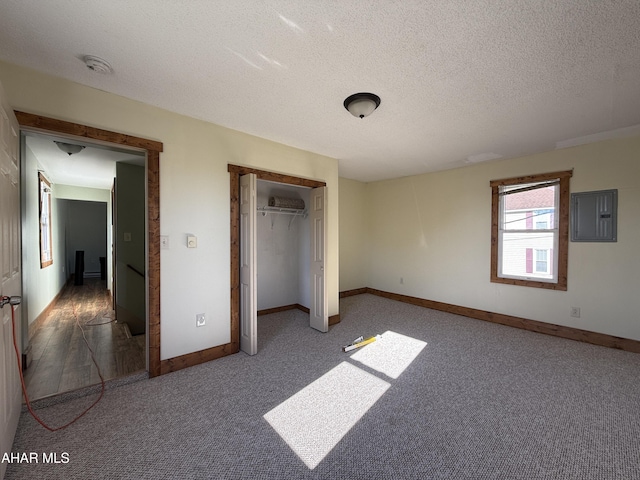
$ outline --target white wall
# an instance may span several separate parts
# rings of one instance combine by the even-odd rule
[[[294,218],[289,215],[268,213],[264,216],[258,212],[257,219],[257,295],[258,310],[290,305],[299,303],[309,308],[310,292],[306,292],[310,287],[310,253],[309,220],[300,216]],[[259,207],[266,206],[270,196],[281,196],[293,198],[300,198],[308,204],[308,189],[258,180],[257,203]]]
[[[0,79],[10,104],[15,109],[156,140],[163,142],[165,151],[160,155],[160,216],[161,234],[169,236],[170,249],[161,251],[161,360],[228,343],[230,339],[230,208],[228,163],[237,164],[326,182],[328,194],[328,256],[326,266],[330,315],[338,315],[338,160],[297,149],[170,112],[98,90],[6,63],[0,62]],[[188,233],[198,236],[198,249],[186,249],[186,237]],[[207,325],[201,328],[195,327],[195,315],[206,312]]]
[[[612,140],[515,159],[476,165],[458,169],[361,185],[341,181],[341,202],[349,195],[364,199],[370,224],[367,234],[370,241],[368,277],[367,286],[381,290],[505,314],[633,339],[640,340],[640,294],[640,254],[640,137]],[[490,180],[572,169],[571,192],[618,189],[618,243],[569,243],[568,290],[564,292],[494,283],[490,282],[490,247],[491,197]],[[350,269],[341,273],[341,279],[359,278],[362,262],[347,263],[345,250],[341,250],[341,267]],[[356,229],[347,233],[348,223],[341,224],[341,249],[352,237],[362,238]],[[341,203],[341,218],[356,211],[345,203]],[[569,317],[572,305],[581,308],[581,319]]]

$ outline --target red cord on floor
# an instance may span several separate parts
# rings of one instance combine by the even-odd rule
[[[27,391],[21,366],[20,355],[16,340],[15,329],[15,306],[11,304],[12,322],[12,330],[14,350],[16,354],[17,365],[21,382],[22,390],[28,410],[35,420],[39,423],[46,429],[52,432],[64,429],[77,421],[96,405],[102,399],[105,389],[105,382],[101,373],[93,351],[90,346],[78,318],[75,305],[74,304],[73,312],[76,322],[82,333],[85,342],[90,352],[92,360],[97,369],[101,382],[101,389],[99,397],[86,409],[79,415],[68,423],[58,427],[50,427],[34,412],[31,406]],[[6,296],[2,298],[8,299]]]

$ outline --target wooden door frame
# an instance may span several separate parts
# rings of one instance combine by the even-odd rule
[[[239,351],[239,329],[240,307],[240,242],[239,201],[239,188],[240,176],[251,173],[255,174],[258,180],[262,180],[310,188],[326,187],[326,182],[314,180],[266,171],[250,167],[228,164],[228,169],[230,176],[230,279],[231,313],[230,318],[231,340],[230,348],[235,352]]]
[[[160,201],[159,180],[159,157],[164,145],[160,142],[65,121],[19,111],[14,111],[21,129],[49,134],[60,134],[89,139],[99,143],[114,144],[146,152],[147,200],[147,233],[148,237],[147,252],[148,278],[148,331],[148,369],[150,378],[161,374],[160,346],[160,224],[159,205]]]

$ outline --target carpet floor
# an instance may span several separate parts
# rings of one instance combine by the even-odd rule
[[[258,355],[240,353],[153,379],[146,379],[109,389],[99,405],[67,429],[52,433],[45,430],[26,413],[22,414],[12,453],[36,453],[38,462],[9,463],[6,479],[527,479],[640,479],[640,355],[538,334],[427,309],[366,294],[341,299],[341,322],[323,334],[309,328],[307,314],[294,310],[259,317]],[[96,399],[94,394],[43,407],[37,411],[49,424],[61,425]],[[361,335],[366,337],[381,334],[381,340],[345,354],[340,348]]]

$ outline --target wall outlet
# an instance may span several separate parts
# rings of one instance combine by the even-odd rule
[[[205,326],[206,321],[205,320],[205,314],[203,313],[196,315],[196,327],[200,327]]]
[[[576,318],[580,318],[580,308],[578,307],[571,307],[570,312],[570,316]]]

